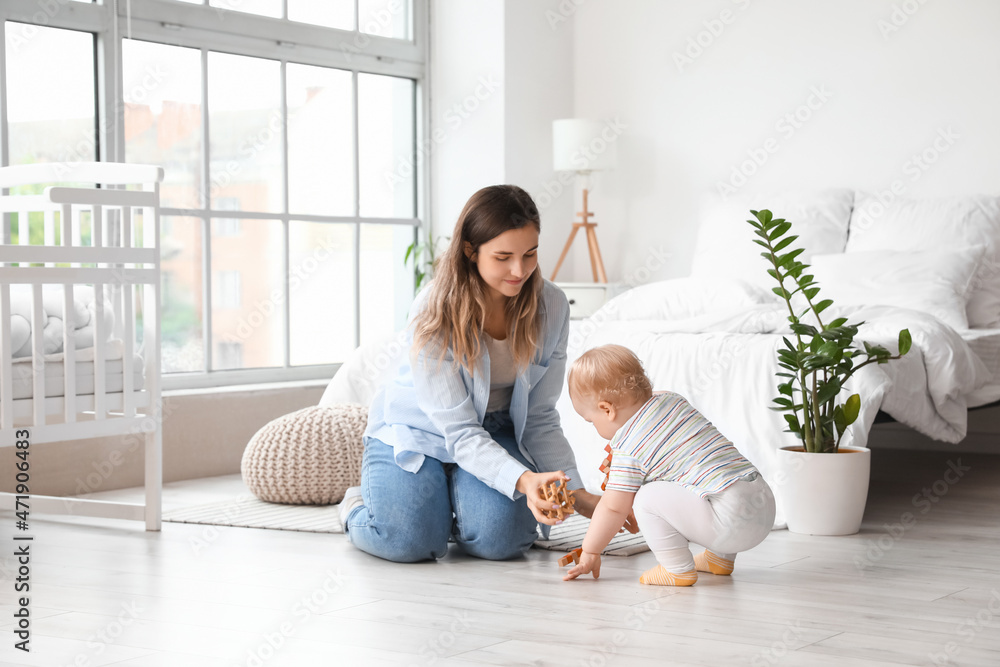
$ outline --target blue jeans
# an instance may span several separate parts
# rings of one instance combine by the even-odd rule
[[[468,555],[491,560],[504,560],[521,556],[531,547],[536,537],[537,523],[523,496],[514,502],[455,464],[446,464],[427,455],[417,473],[406,472],[395,463],[392,446],[370,437],[366,442],[361,471],[361,487],[364,504],[352,511],[345,525],[350,542],[365,552],[394,562],[415,562],[443,557],[447,553],[450,536]],[[512,423],[506,411],[486,414],[483,425],[497,443],[524,465],[534,470],[518,450]]]

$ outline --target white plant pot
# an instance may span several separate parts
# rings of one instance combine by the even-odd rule
[[[783,447],[778,450],[779,477],[775,486],[785,508],[788,528],[792,532],[815,535],[849,535],[859,532],[865,508],[870,477],[870,450],[866,448],[842,446],[838,453],[806,453],[799,447]]]

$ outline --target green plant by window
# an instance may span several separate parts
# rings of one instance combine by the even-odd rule
[[[415,276],[414,293],[418,292],[426,279],[432,278],[439,254],[437,248],[442,241],[449,241],[451,237],[435,237],[429,234],[429,241],[416,241],[408,246],[404,258],[404,266],[412,266]]]
[[[795,342],[783,337],[784,347],[778,351],[781,381],[773,410],[783,412],[790,431],[802,440],[805,451],[817,453],[836,452],[846,429],[858,419],[861,403],[859,394],[852,394],[841,404],[836,400],[849,378],[860,369],[872,363],[882,364],[901,357],[909,351],[912,341],[908,329],[900,330],[898,337],[898,354],[894,355],[886,348],[863,341],[863,348],[856,347],[854,340],[862,323],[850,324],[845,317],[823,323],[822,313],[833,304],[832,299],[817,300],[820,290],[813,276],[807,272],[809,266],[797,260],[804,248],[787,249],[799,237],[789,234],[792,224],[781,218],[774,219],[770,210],[750,211],[754,218],[748,221],[758,238],[753,241],[765,249],[761,254],[770,265],[767,271],[779,284],[772,291],[783,299],[789,312],[788,318]],[[797,313],[792,299],[798,294],[807,305]],[[801,321],[810,313],[818,326]]]

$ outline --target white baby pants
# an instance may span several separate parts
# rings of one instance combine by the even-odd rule
[[[635,516],[647,543],[661,565],[671,573],[681,573],[693,570],[695,566],[688,544],[694,542],[705,547],[722,558],[734,560],[736,553],[750,549],[762,542],[772,528],[775,516],[775,500],[770,488],[761,476],[757,473],[734,483],[721,492],[703,498],[688,488],[674,482],[658,481],[644,484],[635,495],[633,506]]]

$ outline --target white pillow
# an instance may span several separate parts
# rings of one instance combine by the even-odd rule
[[[958,250],[908,252],[874,251],[814,256],[809,273],[813,274],[821,290],[818,299],[832,299],[835,305],[887,305],[912,309],[929,313],[958,331],[968,329],[966,303],[973,276],[984,252],[982,245]]]
[[[843,253],[847,240],[848,229],[854,197],[853,191],[848,189],[832,189],[813,193],[795,192],[756,195],[731,199],[725,202],[711,201],[703,207],[692,268],[692,277],[725,276],[743,279],[766,290],[769,294],[777,284],[766,272],[768,265],[760,256],[761,248],[753,243],[754,231],[747,220],[751,218],[750,210],[770,209],[775,218],[784,218],[792,223],[791,233],[800,236],[793,246],[806,249],[799,259],[808,263],[813,254]]]
[[[897,198],[884,205],[875,195],[858,193],[851,221],[846,253],[875,250],[916,251],[959,249],[980,245],[986,248],[983,259],[974,278],[967,308],[968,321],[971,327],[1000,328],[1000,197],[974,196],[927,199]]]
[[[319,406],[330,406],[342,403],[357,403],[368,407],[381,386],[394,377],[400,365],[406,358],[409,348],[406,344],[405,332],[398,332],[391,336],[373,341],[359,347],[351,353],[331,380],[320,399]]]
[[[738,279],[719,277],[696,278],[688,277],[663,280],[635,287],[615,297],[602,307],[593,317],[600,321],[625,320],[672,320],[689,318],[712,312],[740,309],[771,301],[771,295],[760,288]]]

